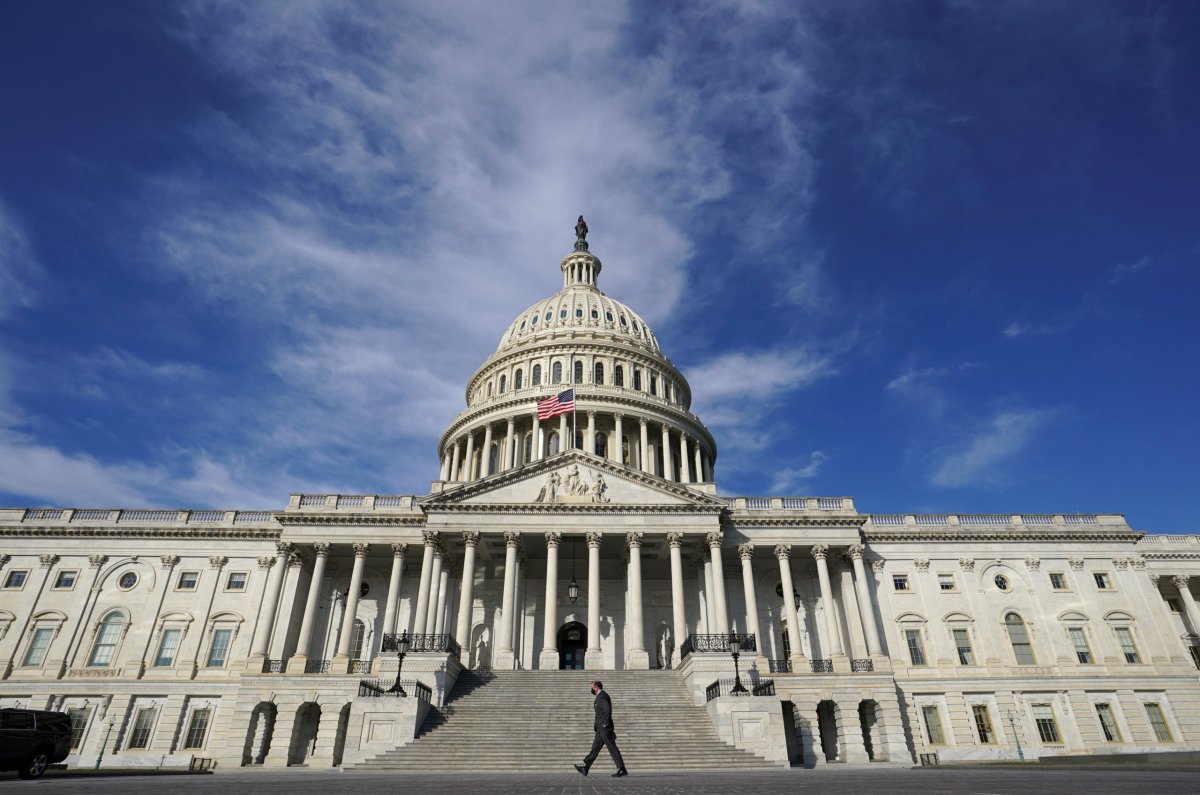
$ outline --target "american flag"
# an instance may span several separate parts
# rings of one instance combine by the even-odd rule
[[[554,396],[537,401],[537,414],[539,421],[574,411],[575,407],[574,389],[568,389]]]

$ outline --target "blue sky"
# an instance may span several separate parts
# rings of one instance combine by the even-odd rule
[[[464,404],[463,387],[514,316],[561,285],[557,262],[570,249],[575,216],[586,214],[593,251],[606,263],[600,287],[644,316],[693,385],[694,409],[719,439],[718,480],[725,494],[852,495],[867,512],[1120,512],[1146,532],[1197,532],[1200,212],[1200,2],[827,2],[549,3],[119,2],[4,3],[0,22],[0,505],[278,508],[293,491],[424,493],[437,473],[436,437]]]

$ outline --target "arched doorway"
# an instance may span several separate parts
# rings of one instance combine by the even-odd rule
[[[569,622],[560,628],[557,635],[557,644],[559,652],[559,670],[584,670],[585,655],[588,643],[586,626],[579,622]]]
[[[316,702],[306,702],[297,710],[288,760],[288,765],[298,765],[306,763],[314,750],[319,728],[321,715],[321,708]]]
[[[880,723],[880,707],[876,701],[868,699],[860,702],[858,710],[864,745],[869,761],[886,761],[886,752],[881,742]]]
[[[817,721],[821,750],[827,762],[839,761],[840,757],[838,745],[838,725],[836,705],[833,701],[824,700],[818,703],[817,712]]]

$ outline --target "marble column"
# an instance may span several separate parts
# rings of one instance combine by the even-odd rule
[[[805,658],[802,647],[798,625],[798,613],[796,609],[794,584],[790,564],[790,546],[781,544],[775,547],[774,553],[779,563],[783,593],[781,609],[781,615],[786,621],[786,631],[790,653],[790,660],[794,674],[801,672],[805,666]]]
[[[349,588],[345,600],[345,610],[336,654],[331,667],[335,670],[349,670],[342,668],[349,660],[354,621],[356,616],[366,556],[369,548],[368,544],[357,543],[352,545],[354,553],[354,560]]]
[[[507,421],[507,427],[502,459],[501,470],[506,471],[516,466],[516,458],[515,419],[510,417]]]
[[[476,553],[481,534],[474,531],[463,531],[463,537],[465,546],[459,604],[456,624],[455,639],[464,651],[464,661],[470,658],[471,639],[470,634],[472,621],[474,573]]]
[[[504,670],[514,668],[515,656],[513,646],[514,609],[515,603],[517,554],[521,533],[509,531],[504,533],[506,547],[501,614],[496,632],[496,638],[494,658],[494,667]]]
[[[455,439],[452,443],[453,445],[451,471],[451,480],[456,482],[462,480],[460,469],[461,465],[459,439]]]
[[[574,448],[574,439],[569,437],[568,418],[568,414],[564,413],[559,416],[559,453],[569,450]]]
[[[728,615],[721,548],[723,537],[723,531],[714,531],[706,534],[706,541],[709,548],[712,561],[712,577],[713,595],[715,604],[713,612],[714,623],[716,628],[713,634],[719,634],[728,633],[731,629]]]
[[[465,472],[460,480],[467,482],[473,481],[475,476],[473,463],[474,453],[474,441],[475,433],[472,431],[466,435],[466,449],[464,465]]]
[[[594,455],[596,454],[596,426],[595,424],[596,412],[589,409],[587,412],[587,426],[585,442],[585,451]]]
[[[695,478],[696,482],[706,482],[702,462],[701,447],[699,441],[697,440],[694,447],[694,464]]]
[[[539,668],[557,670],[559,666],[559,655],[557,647],[556,633],[558,624],[557,613],[557,574],[558,550],[561,540],[561,532],[546,532],[545,537],[547,552],[545,587],[543,643],[539,661]]]
[[[587,596],[588,636],[588,645],[585,657],[585,668],[590,670],[603,668],[603,662],[600,641],[600,546],[602,537],[601,533],[592,532],[586,534],[585,538],[588,549],[588,592]]]
[[[249,666],[261,672],[263,662],[266,658],[271,634],[275,620],[276,611],[283,584],[284,574],[287,567],[287,559],[293,545],[286,543],[277,543],[277,550],[279,554],[274,560],[259,616],[259,622],[252,640],[252,648]]]
[[[648,430],[648,426],[647,421],[643,418],[639,418],[640,430],[640,445],[639,454],[641,469],[643,473],[652,474],[652,470],[649,453]]]
[[[449,592],[449,580],[450,576],[449,565],[445,558],[447,552],[443,548],[443,565],[440,575],[437,596],[436,610],[434,616],[433,633],[440,635],[445,634],[447,629],[446,625],[447,617],[446,610]]]
[[[442,459],[442,464],[440,474],[440,479],[444,481],[450,480],[452,456],[450,450],[446,450],[443,454]]]
[[[828,545],[822,544],[816,544],[811,548],[811,553],[816,562],[826,633],[826,642],[823,646],[830,659],[844,656],[841,644],[827,562]]]
[[[662,473],[663,478],[670,481],[675,479],[674,466],[672,459],[669,427],[665,423],[662,426],[662,445],[661,449],[663,462]]]
[[[296,652],[288,662],[287,668],[288,674],[303,673],[309,654],[317,604],[330,546],[328,542],[318,542],[313,545],[315,556],[312,575],[310,580],[305,607],[296,647]]]
[[[617,412],[614,416],[615,428],[615,444],[609,444],[609,459],[614,461],[620,464],[624,464],[623,418],[623,414]]]
[[[862,659],[869,656],[869,652],[866,648],[865,633],[852,574],[851,560],[848,555],[842,555],[843,564],[835,575],[838,576],[842,611],[845,617],[845,639],[847,655],[852,659]]]
[[[485,427],[483,446],[481,452],[480,477],[488,477],[491,473],[491,449],[493,438],[493,428],[492,423],[488,422]],[[501,456],[497,456],[498,464]]]
[[[423,531],[424,548],[417,600],[414,612],[413,627],[413,635],[425,634],[433,567],[434,549],[438,542],[439,536],[438,531]]]
[[[383,633],[392,634],[396,632],[396,618],[400,596],[400,589],[403,569],[407,548],[406,544],[392,544],[393,561],[390,574],[383,626]]]
[[[858,603],[869,655],[873,658],[881,656],[881,648],[878,627],[876,623],[870,588],[865,572],[865,568],[863,560],[864,548],[863,544],[853,544],[848,549],[854,571],[855,585],[858,597]]]
[[[1200,633],[1200,609],[1190,590],[1189,583],[1189,577],[1185,575],[1176,575],[1170,579],[1178,590],[1193,633]]]
[[[639,532],[627,533],[627,546],[629,555],[628,572],[628,602],[627,608],[628,648],[625,668],[645,670],[649,668],[649,656],[644,646],[642,585],[640,551],[643,535]]]
[[[441,580],[445,551],[440,542],[433,547],[433,558],[426,618],[424,624],[425,632],[429,634],[436,634],[436,627],[441,598],[442,578]]]
[[[702,563],[704,582],[704,602],[705,634],[717,634],[722,631],[717,625],[715,610],[715,599],[713,593],[713,573],[711,556],[704,556]]]
[[[672,659],[668,662],[672,667],[677,668],[681,661],[680,653],[682,645],[687,636],[687,629],[685,611],[681,546],[685,535],[681,532],[667,532],[667,539],[669,546],[672,593],[673,645]]]
[[[680,472],[679,481],[682,483],[691,483],[692,481],[689,465],[688,457],[689,453],[688,447],[689,447],[687,434],[680,432],[680,449],[679,462]]]
[[[533,447],[533,451],[531,457],[531,462],[538,461],[542,459],[543,446],[541,440],[541,434],[540,421],[535,410],[532,415],[532,426],[531,443]]]
[[[753,544],[742,544],[737,547],[742,569],[744,597],[747,612],[746,621],[746,632],[755,636],[759,656],[766,656],[761,653],[762,641],[760,634],[753,568],[752,564],[753,550]]]

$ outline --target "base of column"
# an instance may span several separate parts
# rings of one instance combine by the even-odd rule
[[[808,658],[801,654],[794,654],[790,656],[789,660],[793,674],[808,673],[810,670],[810,664]]]
[[[546,670],[558,670],[560,662],[560,656],[557,649],[543,649],[539,656],[539,669]]]
[[[350,661],[349,655],[336,654],[330,661],[329,672],[336,674],[345,674],[349,673]]]
[[[266,655],[253,654],[245,660],[244,669],[247,673],[262,673],[265,662],[267,658]]]
[[[513,650],[501,650],[494,651],[492,664],[493,670],[514,670],[516,666],[515,653]]]
[[[308,655],[295,654],[289,659],[286,666],[286,674],[304,674],[308,659]]]
[[[604,660],[602,651],[599,647],[594,649],[588,648],[585,654],[585,670],[604,670]]]
[[[625,667],[630,670],[649,670],[649,659],[648,652],[643,649],[630,649],[627,655]]]

